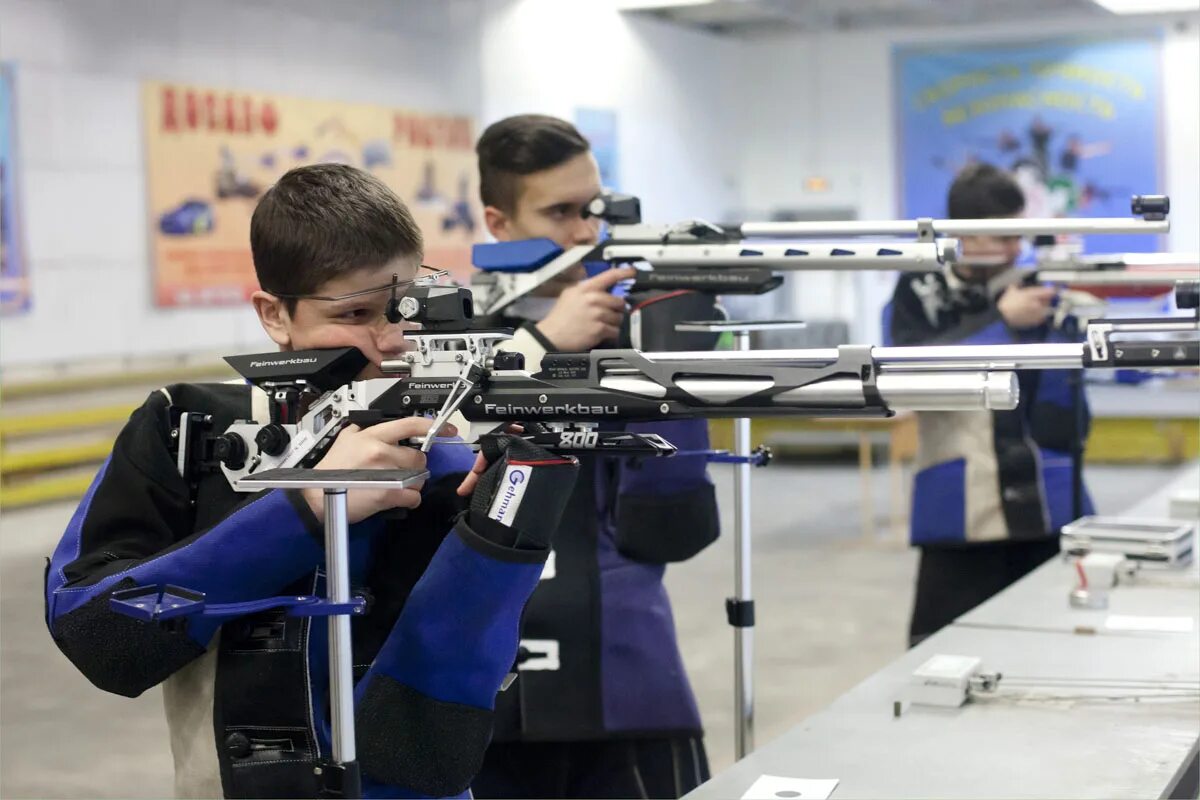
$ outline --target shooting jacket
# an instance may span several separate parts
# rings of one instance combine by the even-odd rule
[[[911,542],[915,545],[965,545],[996,540],[1036,539],[1054,535],[1072,518],[1072,472],[1070,454],[1077,427],[1069,371],[1020,371],[1020,406],[1012,411],[918,412],[919,441],[911,511]],[[903,274],[882,316],[885,342],[896,345],[1003,344],[1070,341],[1073,337],[1047,324],[1031,330],[1017,331],[1008,327],[996,306],[997,286],[1005,284],[1004,275],[987,286],[970,285],[941,273]],[[1092,503],[1084,489],[1083,514],[1092,513]]]
[[[707,475],[705,455],[682,455],[664,459],[637,459],[618,457],[581,457],[582,470],[555,537],[551,557],[523,617],[517,682],[497,700],[495,735],[497,741],[575,741],[637,736],[697,735],[703,732],[697,706],[679,651],[671,607],[663,581],[666,565],[692,557],[718,537],[719,525],[714,489]],[[707,423],[704,419],[627,424],[626,430],[659,433],[681,451],[706,450],[709,445]],[[550,344],[527,321],[501,317],[481,323],[516,328],[516,335],[503,348],[524,353],[527,370],[535,373]]]
[[[111,592],[134,586],[172,584],[204,592],[210,604],[248,601],[273,596],[325,594],[323,532],[302,497],[291,492],[234,493],[222,473],[209,473],[193,491],[180,476],[169,448],[173,408],[212,414],[214,432],[251,415],[249,385],[175,385],[152,394],[125,426],[46,566],[46,622],[58,647],[89,680],[103,690],[132,697],[161,684],[176,769],[176,792],[181,797],[315,797],[320,789],[315,770],[330,753],[327,626],[323,618],[291,616],[278,609],[219,621],[197,616],[178,626],[141,622],[110,610]],[[543,568],[547,552],[504,548],[477,535],[460,516],[454,489],[475,456],[466,448],[449,446],[432,450],[422,504],[403,519],[372,518],[351,526],[351,590],[368,598],[368,613],[352,619],[357,746],[366,797],[448,796],[465,793],[489,742],[496,692],[517,657],[518,620]]]

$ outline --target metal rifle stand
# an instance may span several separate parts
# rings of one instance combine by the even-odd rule
[[[319,488],[324,491],[324,522],[328,616],[331,735],[331,754],[327,763],[315,769],[320,780],[322,797],[341,798],[362,798],[361,776],[356,756],[354,717],[354,688],[350,613],[362,613],[361,604],[355,605],[350,596],[349,527],[347,513],[347,490],[353,488],[393,489],[409,487],[429,477],[427,470],[343,470],[275,469],[239,480],[239,488],[266,489],[296,489]]]
[[[1071,521],[1079,520],[1083,515],[1083,481],[1082,476],[1087,423],[1087,415],[1084,370],[1072,370],[1068,377],[1072,411],[1072,432],[1070,446],[1071,470]],[[1078,321],[1074,316],[1069,316],[1062,329],[1065,335],[1072,338],[1081,338]]]
[[[751,470],[753,459],[751,448],[751,419],[738,417],[734,422],[734,445],[735,467],[734,504],[735,542],[734,567],[735,573],[734,596],[726,599],[727,619],[734,629],[735,649],[734,653],[735,715],[735,754],[738,761],[754,750],[753,631],[755,621],[751,582]],[[678,323],[674,328],[681,332],[733,333],[736,351],[743,352],[750,351],[750,334],[755,331],[793,330],[805,327],[805,323],[797,321],[704,321]]]

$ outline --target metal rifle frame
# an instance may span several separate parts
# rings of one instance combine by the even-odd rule
[[[886,221],[808,222],[746,222],[725,228],[697,219],[667,225],[642,223],[637,198],[602,194],[591,202],[584,216],[597,216],[610,223],[610,238],[596,245],[581,245],[562,251],[547,241],[476,246],[486,248],[537,245],[513,259],[491,255],[496,250],[476,250],[476,263],[484,270],[473,282],[481,315],[495,314],[545,282],[580,263],[647,264],[654,269],[640,272],[633,290],[690,288],[717,293],[761,293],[777,286],[763,280],[773,272],[819,270],[936,271],[957,261],[960,236],[1035,236],[1081,234],[1160,234],[1169,232],[1169,199],[1164,196],[1133,196],[1130,218],[940,220],[931,218]]]

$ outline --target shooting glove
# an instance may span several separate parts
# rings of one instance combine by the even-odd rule
[[[498,545],[527,550],[547,550],[559,522],[578,475],[578,461],[573,457],[556,455],[519,437],[504,434],[482,438],[482,453],[490,465],[480,478],[473,493],[467,519],[472,530]]]
[[[577,477],[577,461],[560,457],[506,434],[486,442],[484,454],[489,466],[477,483],[466,516],[442,542],[409,595],[391,632],[355,691],[359,756],[366,786],[400,788],[414,796],[447,797],[464,793],[480,768],[491,737],[495,696],[517,657],[521,614],[540,577],[548,554],[548,545]]]

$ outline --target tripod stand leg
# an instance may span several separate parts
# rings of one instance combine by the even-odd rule
[[[751,589],[751,525],[750,462],[744,461],[735,465],[734,509],[735,513],[735,594],[727,603],[727,614],[735,634],[735,749],[737,758],[741,759],[754,749],[753,735],[754,713],[753,672],[753,641],[754,607]],[[736,455],[748,458],[751,454],[750,420],[743,418],[734,420],[734,450]],[[750,350],[749,331],[734,332],[737,350]]]
[[[331,730],[332,747],[331,763],[321,769],[324,797],[362,798],[361,780],[356,759],[353,694],[353,668],[350,618],[348,614],[335,614],[328,617]],[[345,488],[325,490],[324,495],[327,597],[331,603],[350,603],[348,520]]]

